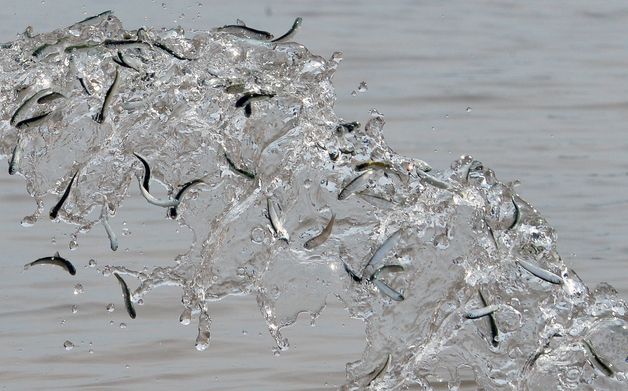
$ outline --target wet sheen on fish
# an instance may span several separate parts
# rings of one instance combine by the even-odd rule
[[[310,239],[304,244],[304,248],[308,249],[310,250],[319,246],[324,243],[328,239],[331,234],[336,215],[332,211],[332,215],[326,227],[322,230],[320,234]]]
[[[179,190],[175,196],[175,200],[179,201],[180,202],[182,197],[186,193],[188,189],[195,185],[203,183],[205,183],[204,181],[200,179],[196,179],[188,182],[181,186],[180,190]],[[168,212],[168,216],[172,219],[176,219],[177,215],[178,215],[177,206],[173,206],[172,208],[171,206]]]
[[[70,193],[71,188],[76,177],[78,173],[78,169],[72,177],[62,196],[57,203],[51,210],[49,214],[51,220],[52,219],[53,220],[57,218],[58,214],[59,211],[67,199]]]
[[[554,284],[562,284],[563,282],[561,277],[551,272],[541,268],[526,261],[520,260],[516,260],[517,264],[535,276],[547,282]]]
[[[116,278],[120,284],[122,291],[126,309],[128,314],[132,319],[136,319],[136,312],[131,301],[131,297],[130,292],[126,283],[122,277],[117,273],[113,273]]]
[[[289,243],[289,235],[280,218],[275,204],[270,197],[267,200],[267,207],[270,221],[273,228],[278,236],[278,239],[284,240]]]
[[[59,252],[56,252],[53,256],[40,258],[32,262],[28,263],[24,265],[24,270],[28,269],[33,266],[38,265],[45,265],[43,264],[55,265],[61,267],[65,270],[71,275],[76,275],[76,270],[72,263],[66,259],[60,256]]]
[[[113,97],[117,91],[119,76],[119,72],[118,67],[116,67],[114,79],[105,96],[102,107],[99,113],[93,116],[93,118],[97,123],[102,124],[106,118],[109,108],[109,106]]]
[[[370,178],[374,172],[373,170],[369,169],[354,179],[345,186],[339,194],[338,197],[339,200],[344,200],[361,188],[364,187],[365,184]]]
[[[301,17],[297,17],[294,22],[290,30],[283,35],[277,38],[272,40],[272,42],[283,42],[287,41],[292,38],[300,27],[302,23],[302,19]]]

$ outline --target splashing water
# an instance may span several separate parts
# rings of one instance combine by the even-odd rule
[[[433,384],[446,382],[453,391],[469,376],[476,387],[491,389],[626,389],[628,337],[626,307],[611,286],[601,285],[591,292],[557,255],[555,230],[507,184],[497,181],[494,172],[469,156],[460,157],[449,169],[434,172],[425,162],[395,154],[383,139],[384,117],[374,109],[364,127],[343,121],[332,112],[335,96],[331,79],[342,57],[337,52],[328,60],[312,54],[301,44],[252,39],[236,29],[196,33],[192,38],[180,30],[124,30],[116,17],[106,14],[66,28],[33,36],[28,32],[0,48],[0,151],[9,161],[12,173],[21,173],[38,210],[23,219],[24,226],[36,223],[46,206],[59,205],[58,219],[77,226],[76,235],[114,218],[131,184],[143,187],[145,171],[135,152],[150,164],[151,180],[144,189],[169,209],[146,203],[146,207],[192,229],[196,241],[168,267],[137,271],[121,266],[104,267],[106,277],[116,273],[138,278],[140,287],[131,292],[130,302],[139,304],[152,289],[165,285],[179,286],[183,290],[181,324],[198,319],[197,349],[210,346],[210,303],[229,295],[254,294],[279,352],[290,346],[281,329],[294,323],[299,313],[308,311],[314,319],[324,310],[328,297],[337,296],[352,316],[366,322],[366,347],[360,360],[347,365],[347,389],[431,389]],[[197,180],[195,185],[180,191],[188,182]],[[480,312],[491,314],[471,319]]]

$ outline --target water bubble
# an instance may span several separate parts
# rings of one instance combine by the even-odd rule
[[[119,324],[119,327],[122,329],[126,329],[127,327],[126,323],[122,322]]]
[[[113,326],[114,325],[114,321],[112,320],[110,320],[109,323],[110,326]]]
[[[127,228],[126,227],[121,230],[122,236],[127,236],[131,235],[131,231]]]
[[[51,239],[51,243],[54,244],[56,244],[56,238],[53,236]]]
[[[242,335],[244,335],[244,336],[248,335],[248,334],[247,330],[242,330]]]
[[[367,91],[368,91],[368,87],[366,82],[364,81],[362,81],[359,85],[357,91],[363,93]]]
[[[180,316],[179,321],[182,325],[189,325],[191,322],[191,316],[192,316],[190,308],[185,308],[183,312],[182,312]]]
[[[243,267],[238,267],[237,270],[237,275],[240,276],[244,276],[246,272],[246,269]]]
[[[253,243],[255,243],[259,244],[263,242],[265,234],[265,230],[261,227],[257,226],[259,227],[252,228],[254,229],[251,232],[251,239]]]
[[[78,240],[72,239],[69,243],[69,249],[72,251],[76,249],[79,245],[77,241]]]
[[[472,111],[472,108],[471,107],[467,107],[466,110],[467,114],[468,113]]]
[[[94,268],[97,264],[97,263],[94,259],[90,259],[88,263],[88,265],[90,268]]]
[[[74,292],[73,290],[74,295],[77,295],[83,293],[83,288],[82,284],[79,283],[74,286]]]
[[[63,319],[60,321],[60,325],[63,326],[65,325],[66,321],[67,320]]]
[[[74,347],[75,346],[71,341],[67,340],[63,343],[65,350],[72,350]]]
[[[109,312],[113,312],[115,309],[115,305],[112,303],[110,303],[106,305],[106,311]]]
[[[93,349],[89,349],[88,353],[90,354],[94,354],[94,350]]]
[[[72,313],[75,314],[78,312],[78,305],[73,305],[72,308]]]
[[[20,224],[24,227],[29,227],[33,226],[36,222],[38,217],[30,215],[32,216],[26,216],[21,220]]]

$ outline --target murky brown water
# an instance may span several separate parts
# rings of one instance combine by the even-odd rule
[[[444,167],[461,154],[470,154],[494,168],[501,179],[521,179],[520,194],[535,205],[558,231],[562,256],[591,287],[604,280],[614,285],[624,298],[628,298],[626,254],[628,166],[626,126],[628,122],[628,43],[628,4],[577,2],[485,2],[479,5],[466,2],[408,1],[389,4],[375,1],[269,2],[252,5],[237,1],[215,3],[192,1],[176,3],[111,1],[107,4],[128,27],[143,25],[205,28],[234,22],[236,17],[273,32],[283,32],[297,15],[305,18],[298,40],[326,58],[332,51],[343,50],[345,60],[335,78],[338,97],[336,111],[347,119],[365,121],[372,106],[387,116],[386,137],[397,152],[426,160],[436,167]],[[18,222],[35,208],[20,179],[0,174],[0,198],[3,208],[0,224],[3,239],[2,286],[0,384],[4,389],[171,389],[180,385],[191,390],[283,390],[332,388],[344,381],[344,364],[361,357],[363,325],[348,318],[340,306],[332,302],[313,328],[307,318],[286,332],[293,346],[277,358],[271,354],[272,341],[252,297],[230,298],[213,307],[212,346],[203,353],[194,350],[195,327],[182,327],[172,315],[180,312],[179,292],[166,289],[155,291],[146,305],[138,307],[138,319],[127,319],[117,284],[85,266],[92,257],[101,265],[112,263],[139,267],[165,264],[187,247],[190,234],[146,212],[135,187],[123,208],[131,234],[120,238],[120,250],[112,255],[100,226],[80,238],[80,247],[70,254],[67,248],[69,227],[43,220],[32,228],[22,228]],[[15,0],[3,0],[0,12],[0,41],[6,41],[30,24],[37,31],[48,31],[101,11],[101,7],[74,1],[48,1],[28,7]],[[69,281],[61,271],[44,269],[21,270],[24,263],[58,248],[79,267],[77,280]],[[368,92],[350,96],[362,80],[368,82]],[[77,281],[85,287],[81,295],[72,294]],[[77,345],[70,352],[63,349],[65,339]],[[104,309],[109,302],[117,306],[111,314]],[[112,221],[115,230],[122,231],[121,221]]]

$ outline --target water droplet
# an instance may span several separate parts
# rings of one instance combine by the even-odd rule
[[[76,284],[74,287],[74,294],[77,295],[82,293],[83,292],[83,288],[82,284]]]
[[[125,369],[129,369],[130,367],[129,363],[128,365],[127,363],[125,366]]]
[[[362,81],[359,85],[357,91],[363,93],[367,91],[368,91],[368,87],[366,82],[364,81]]]
[[[95,267],[97,264],[97,263],[94,259],[90,259],[88,265],[91,268]]]
[[[309,178],[305,180],[303,184],[305,189],[309,189],[311,186],[312,182]]]
[[[78,305],[73,305],[72,308],[72,313],[75,314],[78,312]]]
[[[273,356],[278,357],[281,355],[281,349],[277,347],[276,347],[272,349]]]
[[[51,243],[54,244],[56,244],[56,238],[53,236],[51,239]]]
[[[26,216],[22,219],[20,224],[24,227],[30,227],[34,225],[37,220],[37,218],[36,217],[31,215],[32,216]]]
[[[251,232],[251,238],[252,242],[259,244],[263,242],[265,232],[263,228],[258,226],[258,227],[253,228]]]
[[[190,308],[186,308],[181,314],[179,320],[182,325],[189,325],[191,322],[191,310]]]
[[[74,344],[71,341],[67,340],[63,343],[65,350],[72,350],[74,348]]]
[[[63,326],[64,326],[66,322],[65,319],[63,319],[60,321],[60,325]]]
[[[69,249],[72,251],[76,249],[79,245],[76,239],[72,239],[69,243]]]
[[[119,327],[122,329],[126,329],[127,327],[126,323],[122,322],[123,323],[120,323]]]
[[[243,267],[238,267],[237,270],[237,275],[240,276],[244,276],[246,271],[247,270]]]
[[[244,336],[248,335],[248,334],[247,330],[242,330],[242,335],[244,335]]]
[[[110,320],[109,323],[110,326],[114,325],[114,321],[112,320]]]
[[[94,354],[94,350],[93,349],[89,349],[88,353],[89,351],[89,354]]]
[[[357,96],[357,91],[353,90],[351,93],[351,96]]]
[[[106,305],[106,308],[107,312],[113,312],[115,309],[115,305],[112,303],[110,303]]]
[[[126,236],[131,235],[131,231],[127,228],[123,228],[121,232],[122,232],[122,236]]]
[[[472,111],[472,108],[471,107],[467,107],[466,110],[467,114],[468,113]]]

